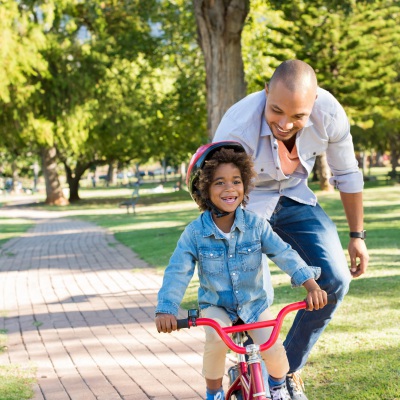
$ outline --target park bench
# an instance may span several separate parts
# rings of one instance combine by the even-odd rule
[[[131,198],[124,201],[119,204],[120,207],[126,207],[128,215],[130,213],[130,209],[131,207],[134,215],[136,212],[135,208],[139,198],[139,186],[137,186],[132,193]]]

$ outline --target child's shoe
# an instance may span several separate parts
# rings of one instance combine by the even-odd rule
[[[286,385],[286,383],[283,383],[283,384],[276,386],[270,387],[270,392],[272,400],[291,400],[291,397],[288,392]]]

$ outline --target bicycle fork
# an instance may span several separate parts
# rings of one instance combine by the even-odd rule
[[[255,399],[260,400],[266,400],[270,399],[267,395],[265,388],[262,371],[261,363],[262,359],[260,353],[258,345],[252,344],[246,346],[247,362],[244,354],[237,354],[238,361],[237,364],[228,371],[230,380],[230,386],[227,392],[226,400],[230,400],[234,395],[237,400],[251,400]],[[239,341],[242,345],[243,336],[239,335],[235,337],[235,342]]]

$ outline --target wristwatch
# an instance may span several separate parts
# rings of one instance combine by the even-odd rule
[[[359,238],[363,240],[366,238],[366,230],[364,230],[360,232],[350,232],[349,234],[351,238]]]

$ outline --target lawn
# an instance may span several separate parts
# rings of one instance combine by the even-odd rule
[[[309,399],[400,400],[400,357],[399,353],[400,335],[400,186],[385,182],[383,173],[378,179],[367,182],[364,194],[365,202],[365,228],[368,232],[367,244],[370,254],[370,264],[367,274],[353,281],[348,295],[314,349],[303,374],[306,382]],[[83,218],[111,230],[117,239],[129,247],[161,273],[165,267],[180,235],[187,223],[200,214],[186,191],[159,194],[145,193],[141,195],[136,214],[116,213],[122,197],[129,198],[129,192],[114,191],[110,198],[102,193],[101,197],[87,195],[82,191],[83,202],[68,208],[68,216]],[[272,307],[274,314],[287,302],[297,301],[305,295],[303,289],[291,289],[287,276],[276,267],[271,266],[275,291],[275,302]],[[348,230],[338,193],[328,194],[317,192],[319,201],[337,225],[343,248],[347,248]],[[194,280],[186,295],[184,306],[189,308],[196,300],[196,281]],[[284,324],[284,332],[289,327],[290,320]],[[11,224],[1,224],[0,241],[4,226]]]

